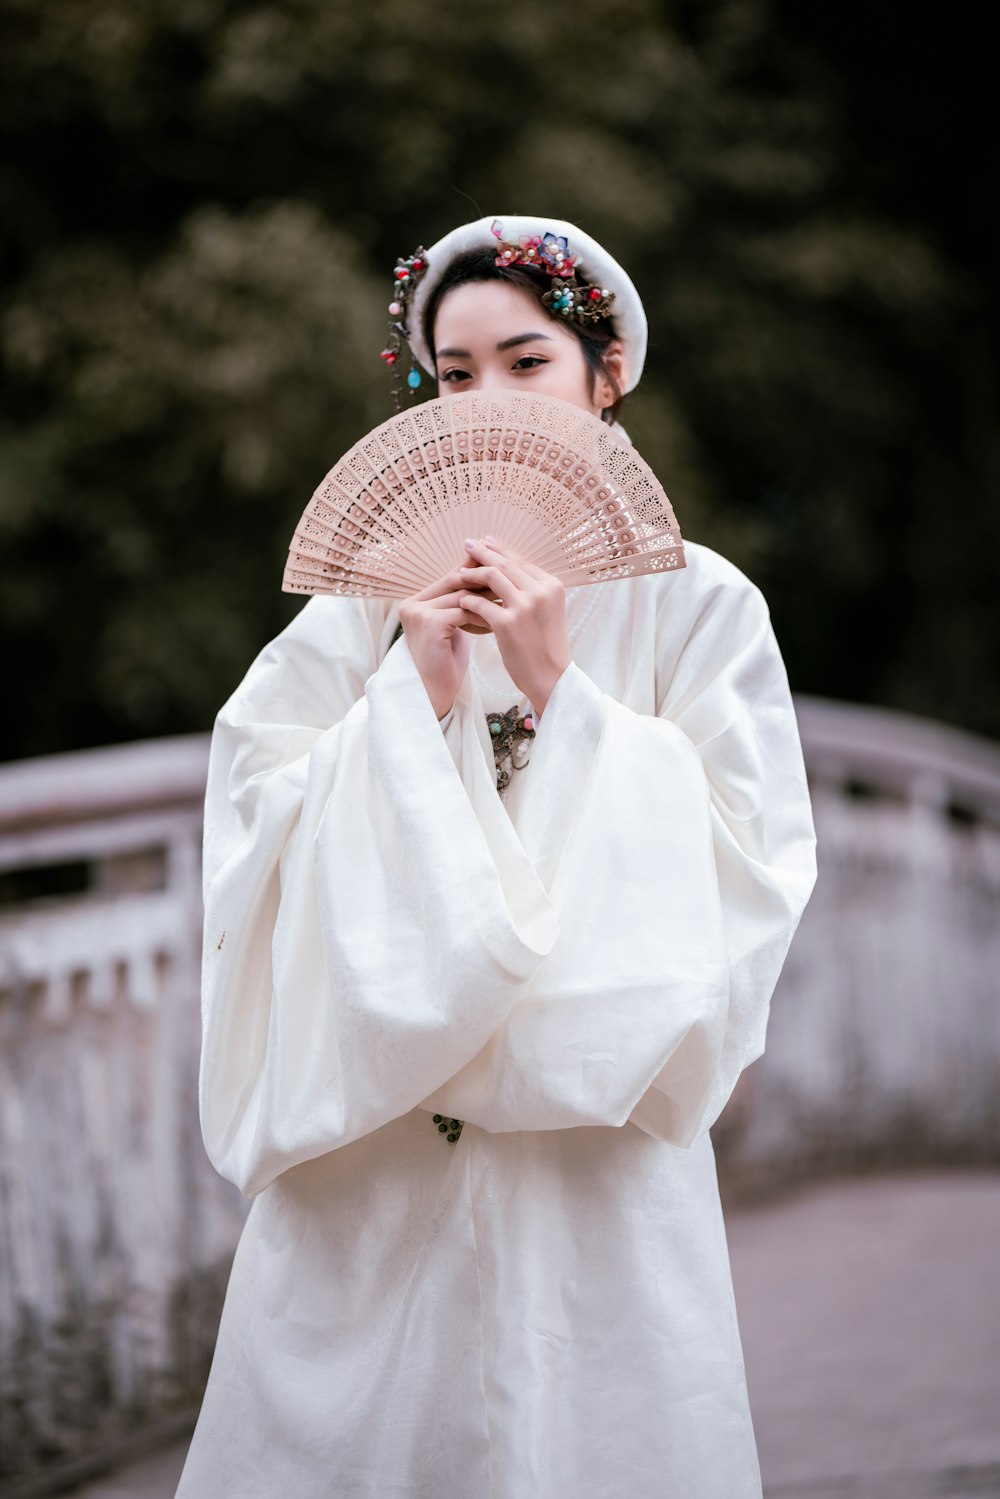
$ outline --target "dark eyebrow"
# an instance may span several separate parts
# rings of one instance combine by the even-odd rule
[[[540,332],[526,332],[512,337],[499,343],[496,347],[498,352],[503,352],[525,343],[537,341],[551,341],[550,336]]]
[[[511,337],[497,344],[497,352],[504,352],[528,342],[541,341],[552,341],[550,336],[540,332],[526,332]],[[450,347],[437,350],[435,358],[471,358],[471,351]]]

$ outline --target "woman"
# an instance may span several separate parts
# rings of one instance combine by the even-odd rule
[[[709,1127],[763,1042],[769,999],[816,872],[808,794],[787,680],[761,593],[708,547],[688,541],[684,571],[570,590],[491,539],[474,537],[448,577],[401,604],[316,597],[261,655],[216,721],[206,807],[202,1123],[212,1162],[254,1199],[234,1264],[208,1392],[178,1494],[187,1499],[459,1495],[459,1499],[750,1499],[761,1494]],[[646,324],[634,285],[603,248],[570,224],[511,217],[464,226],[398,268],[392,316],[441,392],[517,388],[547,392],[611,420],[642,371]]]

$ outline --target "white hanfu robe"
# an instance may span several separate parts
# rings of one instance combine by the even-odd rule
[[[444,729],[438,722],[403,638],[390,648],[399,612],[387,602],[315,597],[261,655],[217,718],[206,806],[202,1124],[215,1167],[254,1199],[236,1256],[207,1393],[178,1493],[188,1499],[760,1499],[760,1480],[709,1131],[744,1066],[762,1052],[770,997],[816,873],[808,791],[786,674],[760,590],[710,548],[688,542],[686,570],[568,592],[573,660],[553,690],[525,766],[501,802],[485,714],[519,701],[491,637],[474,637],[472,666]],[[439,1132],[432,1113],[465,1121],[456,1143]]]

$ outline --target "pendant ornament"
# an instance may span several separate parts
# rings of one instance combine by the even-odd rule
[[[448,1143],[456,1143],[460,1136],[464,1122],[456,1119],[447,1119],[439,1113],[432,1116],[432,1122],[436,1125],[439,1132],[446,1136]]]
[[[536,733],[533,715],[529,713],[522,715],[516,704],[503,713],[491,712],[486,714],[487,723],[492,740],[496,770],[497,789],[502,797],[507,789],[515,772],[524,768],[528,762],[530,744]]]
[[[401,412],[404,403],[403,384],[400,373],[399,364],[404,341],[410,354],[410,367],[405,383],[412,398],[423,382],[419,367],[413,359],[410,347],[410,332],[406,321],[410,300],[416,287],[426,272],[428,265],[425,249],[420,245],[412,255],[399,258],[395,266],[392,300],[387,308],[391,319],[387,340],[380,356],[389,368],[392,378],[392,395],[395,412]]]

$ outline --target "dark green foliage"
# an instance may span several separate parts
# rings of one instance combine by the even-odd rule
[[[890,9],[911,45],[894,51],[865,10],[882,87],[874,87],[860,11],[853,36],[819,7],[775,7],[758,0],[661,6],[646,0],[556,6],[309,0],[270,4],[231,0],[6,0],[0,32],[0,123],[6,146],[0,203],[7,290],[1,327],[5,395],[0,440],[0,524],[5,560],[0,621],[9,644],[5,753],[19,755],[206,727],[259,648],[301,605],[278,591],[288,536],[314,485],[349,443],[391,410],[380,350],[393,257],[482,212],[543,208],[589,228],[630,268],[647,303],[652,335],[646,378],[624,421],[671,493],[684,534],[724,551],[766,590],[795,689],[907,707],[998,735],[996,618],[988,575],[998,551],[990,270],[959,189],[964,162],[936,166],[923,197],[910,151],[929,129],[898,121],[893,89],[913,113],[944,48],[949,95],[926,104],[945,118],[976,73],[975,49],[917,30],[909,11]]]

